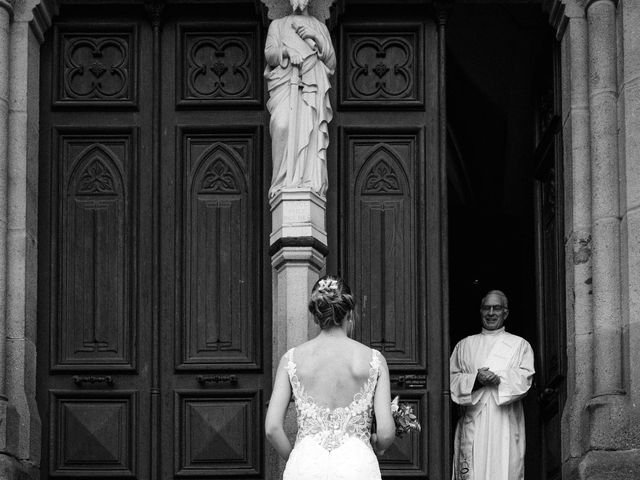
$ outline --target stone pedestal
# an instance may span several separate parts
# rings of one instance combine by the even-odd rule
[[[272,230],[270,241],[270,252],[273,270],[272,284],[273,288],[273,340],[272,361],[274,376],[282,355],[289,349],[298,345],[315,336],[319,330],[307,308],[312,287],[324,271],[325,259],[328,250],[325,226],[325,200],[310,190],[306,189],[285,189],[271,200]],[[281,478],[285,463],[278,458],[273,450],[269,449],[269,457],[270,478]],[[284,427],[293,443],[296,428],[295,413],[293,408],[289,408]]]

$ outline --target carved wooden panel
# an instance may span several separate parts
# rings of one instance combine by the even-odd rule
[[[364,24],[346,24],[341,27],[342,65],[339,74],[341,78],[340,101],[342,107],[356,107],[397,108],[418,107],[424,104],[422,83],[423,79],[422,54],[423,46],[421,24],[407,23],[378,25]]]
[[[52,355],[51,364],[53,369],[132,369],[134,357],[135,320],[132,307],[135,295],[134,269],[135,255],[133,226],[136,221],[136,193],[133,187],[136,160],[133,153],[135,140],[133,133],[87,134],[62,134],[59,138],[58,160],[59,198],[54,198],[52,204],[57,207],[57,264],[59,268],[57,279],[57,291],[52,298],[59,303],[52,320]]]
[[[418,166],[419,136],[417,132],[393,134],[349,134],[342,135],[345,141],[342,161],[344,165],[344,201],[346,242],[343,248],[348,262],[348,277],[360,302],[359,308],[361,319],[356,325],[358,336],[364,343],[382,351],[390,364],[405,367],[424,366],[425,345],[419,341],[426,320],[419,314],[425,295],[419,274],[423,256],[418,211],[421,194],[418,179],[422,172]]]
[[[180,391],[175,393],[176,415],[175,427],[176,443],[176,475],[182,477],[226,478],[241,475],[259,475],[262,465],[260,444],[262,415],[260,407],[260,393],[256,390],[236,390],[234,391]]]
[[[108,477],[133,477],[136,471],[136,419],[138,415],[136,401],[136,393],[127,391],[111,392],[99,391],[81,392],[53,391],[50,396],[50,454],[50,473],[52,477],[81,477],[85,478]]]
[[[53,72],[54,92],[54,104],[58,106],[135,106],[137,101],[137,31],[135,25],[112,25],[108,24],[80,25],[61,25],[55,27],[55,43],[57,63]]]
[[[257,368],[256,342],[260,337],[260,322],[255,318],[259,311],[258,293],[260,289],[259,262],[261,224],[260,220],[260,182],[256,173],[258,166],[255,160],[256,132],[246,133],[220,135],[191,133],[183,133],[179,196],[176,206],[181,213],[177,230],[181,232],[182,254],[176,267],[182,282],[178,287],[181,292],[182,310],[178,317],[182,323],[177,340],[179,344],[177,350],[183,352],[178,359],[179,368],[206,368],[210,365],[229,368]]]
[[[393,395],[400,395],[401,402],[411,406],[423,428],[420,433],[413,432],[395,440],[380,459],[380,467],[384,476],[395,476],[406,475],[413,476],[418,475],[422,478],[426,478],[427,472],[427,464],[426,452],[428,452],[428,438],[426,430],[428,423],[427,394],[404,390],[406,391],[393,391]]]
[[[182,61],[179,69],[177,69],[178,105],[185,106],[261,106],[262,90],[262,61],[258,27],[256,23],[226,23],[224,24],[186,24],[180,26],[180,39],[178,56]]]

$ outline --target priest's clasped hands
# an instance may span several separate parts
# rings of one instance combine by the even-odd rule
[[[496,386],[500,384],[500,377],[493,372],[487,367],[483,367],[478,369],[476,380],[479,383],[484,386],[496,385]]]

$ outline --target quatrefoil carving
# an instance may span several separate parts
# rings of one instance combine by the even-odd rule
[[[130,95],[129,89],[130,73],[129,45],[128,37],[74,37],[70,35],[64,39],[64,99],[69,100],[128,100]]]
[[[231,37],[227,38],[193,37],[188,52],[188,96],[192,98],[209,98],[240,97],[244,95],[250,87],[250,51],[246,43],[242,39]]]
[[[350,88],[352,92],[352,98],[371,100],[380,98],[401,99],[412,95],[414,82],[413,47],[408,41],[400,37],[393,37],[382,40],[374,37],[365,37],[353,42],[350,64],[351,69],[350,80]]]

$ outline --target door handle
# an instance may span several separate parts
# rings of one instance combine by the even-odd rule
[[[104,383],[112,388],[115,384],[114,379],[110,376],[76,376],[71,377],[73,382],[76,386],[81,387],[85,383],[95,384],[98,383]]]
[[[399,388],[415,389],[426,388],[426,375],[409,374],[411,375],[392,375],[390,381],[397,384]]]
[[[208,376],[198,375],[195,380],[203,387],[210,383],[216,384],[225,383],[229,383],[232,385],[237,385],[238,381],[237,375],[233,374],[229,375],[212,375]]]

